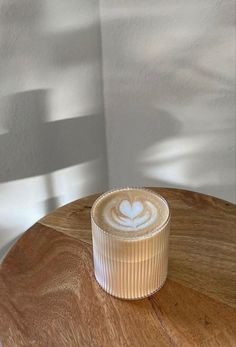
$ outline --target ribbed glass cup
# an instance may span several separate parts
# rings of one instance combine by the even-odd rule
[[[121,189],[113,190],[103,194],[95,202],[91,211],[94,269],[96,279],[99,284],[105,291],[114,296],[124,299],[140,299],[151,295],[162,287],[167,277],[168,265],[168,244],[170,224],[170,212],[168,204],[162,196],[152,191],[142,188],[134,188],[140,189],[155,195],[164,202],[168,210],[167,217],[162,225],[146,235],[125,237],[112,234],[101,228],[95,221],[94,214],[96,210],[97,203],[109,193],[133,188],[123,188]]]

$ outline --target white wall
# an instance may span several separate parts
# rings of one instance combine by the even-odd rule
[[[101,71],[101,43],[98,1],[88,0],[0,0],[0,256],[8,248],[13,239],[49,211],[79,197],[107,188],[106,157]]]
[[[234,1],[196,0],[180,0],[176,1],[160,0],[101,0],[101,9],[105,111],[109,165],[109,179],[111,187],[130,185],[176,186],[214,195],[232,201],[236,201],[235,162],[235,103],[234,99],[235,67],[235,10]]]
[[[151,185],[174,186],[191,189],[235,201],[235,103],[234,99],[235,61],[234,1],[197,0],[179,1],[157,0],[100,0],[100,17],[102,25],[102,46],[101,42],[98,0],[0,0],[0,255],[8,248],[13,239],[49,211],[76,198],[107,188],[106,152],[103,107],[103,96],[104,92],[110,187],[130,185]],[[102,80],[103,69],[104,90]]]

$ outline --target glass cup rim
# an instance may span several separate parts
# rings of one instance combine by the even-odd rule
[[[134,187],[126,186],[128,187],[114,188],[103,193],[98,197],[97,197],[92,206],[91,213],[91,219],[98,229],[111,238],[114,238],[126,241],[132,241],[144,239],[149,239],[147,238],[153,237],[153,235],[160,233],[168,224],[170,220],[171,216],[170,207],[168,201],[160,194],[154,191],[150,188],[146,188],[133,186]],[[166,219],[159,227],[155,228],[149,232],[145,235],[141,235],[133,237],[126,237],[113,234],[112,234],[105,230],[100,226],[98,224],[95,220],[94,213],[96,206],[99,202],[101,200],[106,196],[114,192],[124,191],[127,190],[139,190],[143,191],[148,192],[153,195],[156,196],[163,201],[166,206],[168,210],[168,214]]]

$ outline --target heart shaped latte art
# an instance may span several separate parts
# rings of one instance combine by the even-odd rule
[[[120,212],[124,215],[130,219],[134,219],[136,217],[142,212],[144,208],[143,204],[139,201],[136,201],[131,204],[128,200],[124,200],[120,203],[119,208]]]
[[[119,230],[138,230],[147,227],[152,224],[155,220],[157,216],[157,210],[153,203],[149,201],[141,201],[137,200],[132,202],[126,199],[119,201],[112,201],[106,206],[104,216],[108,224],[115,228]]]

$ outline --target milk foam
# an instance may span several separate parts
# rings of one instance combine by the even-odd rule
[[[124,188],[108,192],[100,196],[93,205],[92,213],[92,217],[95,223],[106,232],[120,237],[129,238],[143,237],[159,230],[160,230],[167,221],[169,216],[169,210],[167,202],[162,197],[156,193],[146,189],[136,188]]]
[[[154,223],[156,219],[158,214],[157,209],[153,203],[147,200],[141,201],[137,200],[133,202],[126,199],[119,201],[115,198],[106,205],[103,212],[103,216],[106,223],[112,227],[124,231],[134,230],[139,230],[147,227]]]

